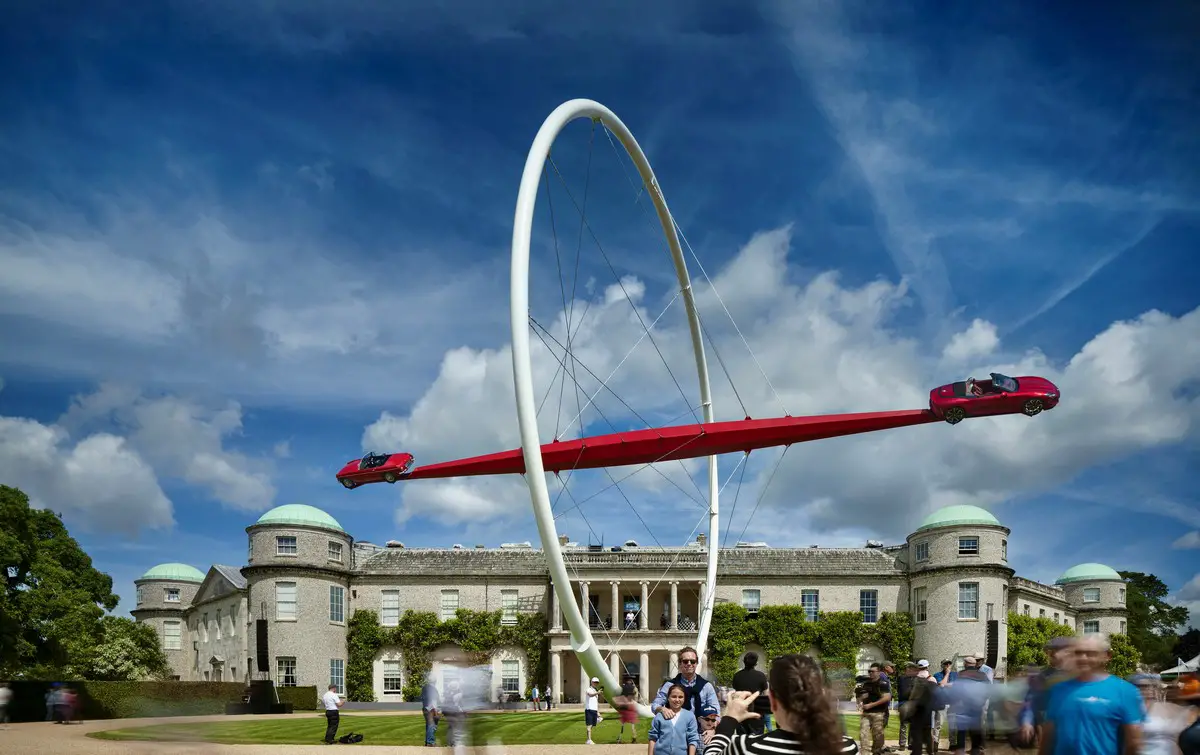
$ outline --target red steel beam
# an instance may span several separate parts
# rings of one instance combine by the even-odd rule
[[[639,430],[550,443],[542,446],[543,465],[548,472],[644,464],[754,450],[822,439],[932,423],[940,420],[927,410],[901,411],[743,420]],[[424,479],[525,473],[525,465],[522,450],[518,449],[416,467],[400,479]]]

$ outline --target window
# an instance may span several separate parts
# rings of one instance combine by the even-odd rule
[[[1031,616],[1031,606],[1028,604],[1024,604],[1023,609],[1023,616]]]
[[[136,591],[136,597],[137,605],[143,605],[145,598],[145,588],[139,586]]]
[[[1120,623],[1120,634],[1127,634],[1127,622],[1123,620]]]
[[[209,622],[209,618],[207,613],[202,614],[202,640],[206,643],[208,640]]]
[[[1054,612],[1053,615],[1053,620],[1055,624],[1059,623],[1060,619],[1060,615],[1058,612]]]
[[[805,612],[806,621],[814,622],[818,620],[820,609],[819,590],[813,589],[806,589],[801,591],[801,605]]]
[[[916,544],[915,549],[915,561],[920,562],[928,561],[930,557],[929,541],[921,541]]]
[[[399,590],[382,590],[381,618],[381,624],[384,626],[397,626],[399,619]]]
[[[1083,603],[1093,603],[1100,602],[1100,588],[1085,588],[1083,591]]]
[[[501,591],[502,614],[501,623],[505,625],[515,625],[517,622],[517,610],[519,594],[517,589],[506,589]]]
[[[979,537],[959,537],[959,556],[969,556],[979,555]]]
[[[253,563],[253,536],[251,533],[248,537],[248,542],[247,563]]]
[[[1046,610],[1044,609],[1039,609],[1039,618],[1045,618],[1046,616]]]
[[[1100,631],[1098,620],[1091,620],[1083,622],[1083,634],[1098,634]]]
[[[402,680],[401,661],[395,660],[385,660],[383,663],[383,692],[386,694],[402,694]]]
[[[297,686],[297,663],[295,657],[281,657],[277,659],[277,677],[279,686],[286,687],[293,687]]]
[[[164,622],[163,629],[163,646],[164,650],[181,650],[181,625],[179,621],[168,620]]]
[[[276,590],[276,620],[297,620],[297,588],[295,582],[277,582],[275,586]]]
[[[165,588],[164,593],[164,602],[180,602],[180,590],[177,588]]]
[[[1002,560],[1007,561],[1008,553],[1008,544],[1006,539],[1002,541]]]
[[[330,659],[330,679],[329,684],[335,686],[335,692],[340,695],[344,694],[344,660],[340,659]]]
[[[761,591],[758,589],[742,589],[742,607],[749,613],[756,613],[760,610],[761,602]]]
[[[344,622],[344,596],[345,588],[341,586],[331,585],[329,589],[329,619],[331,622],[340,623]]]
[[[863,623],[873,624],[877,622],[878,616],[878,590],[860,590],[860,610],[862,617]]]
[[[337,562],[341,562],[343,558],[343,544],[335,541],[328,541],[328,560]]]
[[[916,622],[920,623],[927,621],[927,588],[923,587],[913,589],[913,611]]]
[[[986,620],[990,621],[994,620],[994,603],[990,602],[986,604]]]
[[[971,582],[963,582],[959,584],[959,599],[958,618],[961,620],[977,620],[979,617],[978,606],[979,608],[979,583]]]
[[[283,556],[296,555],[298,551],[297,546],[297,538],[294,536],[276,536],[277,550],[277,555]]]
[[[1119,591],[1119,601],[1122,605],[1126,603],[1126,589],[1122,587]]]
[[[217,609],[216,612],[215,617],[216,639],[218,640],[222,639],[222,613],[221,609]]]
[[[506,694],[520,694],[520,668],[519,661],[515,660],[502,660],[501,679],[502,691]]]
[[[237,606],[231,606],[229,615],[230,627],[229,636],[232,637],[236,635],[237,621]]]
[[[456,590],[442,590],[440,601],[440,617],[442,621],[447,621],[455,618],[459,605],[459,592]]]

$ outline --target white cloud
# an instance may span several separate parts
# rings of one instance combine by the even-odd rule
[[[148,397],[127,386],[105,383],[93,394],[76,397],[58,424],[73,431],[100,426],[116,426],[125,434],[130,445],[138,450],[159,472],[207,489],[214,498],[237,510],[256,511],[270,507],[276,491],[270,479],[271,465],[267,460],[251,458],[225,448],[225,442],[242,430],[241,407],[232,401],[217,409],[210,409],[194,401],[172,396]]]
[[[1172,548],[1177,549],[1196,549],[1200,548],[1200,531],[1192,531],[1183,535],[1173,542]]]
[[[818,275],[802,285],[787,282],[788,229],[757,235],[714,279],[791,415],[926,407],[929,387],[974,373],[1041,374],[1060,385],[1064,404],[1035,418],[1016,416],[972,420],[952,428],[942,424],[794,446],[766,494],[750,534],[760,521],[788,523],[765,531],[773,541],[814,542],[813,537],[870,531],[889,537],[902,537],[925,511],[954,502],[995,506],[1019,493],[1048,489],[1066,482],[1092,466],[1195,437],[1200,403],[1182,390],[1200,371],[1200,308],[1177,318],[1153,310],[1132,321],[1112,323],[1063,364],[1040,353],[1001,353],[993,324],[977,320],[942,346],[899,337],[891,330],[893,317],[911,302],[905,286],[883,281],[846,289],[832,272]],[[506,347],[488,350],[461,348],[447,353],[437,378],[408,414],[386,412],[363,433],[365,447],[415,452],[419,464],[517,447],[510,350]],[[449,485],[433,481],[404,485],[401,520],[422,512],[448,522],[525,513],[529,497],[520,481],[459,480]],[[626,302],[607,295],[597,294],[574,341],[576,354],[599,376],[606,377],[641,331]],[[654,423],[676,414],[685,405],[651,347],[643,343],[611,382],[613,389]],[[707,285],[696,283],[697,297],[707,323],[751,416],[773,416],[781,410],[736,336],[722,321]],[[655,338],[689,396],[696,395],[690,345],[682,317],[665,317]],[[753,453],[733,528],[739,532],[778,451]],[[718,416],[737,419],[743,414],[709,349]],[[535,389],[540,397],[556,370],[554,356],[534,340]],[[636,421],[610,399],[602,407],[614,423]],[[654,474],[643,473],[632,481],[659,479],[656,497],[683,498]],[[556,414],[552,407],[541,415],[542,442],[552,439]],[[953,375],[938,368],[944,354],[964,360]],[[651,322],[662,302],[641,304],[643,321]],[[593,414],[589,434],[609,431]],[[727,517],[730,513],[731,485],[722,501]],[[734,468],[733,456],[723,466],[722,476]],[[550,328],[562,333],[561,319]]]
[[[1175,604],[1187,607],[1190,613],[1189,626],[1200,628],[1200,574],[1196,574],[1192,579],[1179,589],[1171,599]]]
[[[35,506],[54,509],[86,530],[131,533],[141,530],[168,527],[173,523],[172,505],[160,487],[150,464],[121,438],[107,433],[89,434],[74,442],[64,429],[55,425],[48,426],[31,419],[0,417],[0,480],[27,493]]]

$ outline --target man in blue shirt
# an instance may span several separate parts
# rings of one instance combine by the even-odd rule
[[[931,749],[935,754],[940,746],[940,733],[944,722],[950,722],[948,704],[935,705],[933,720],[933,730],[931,742]],[[945,659],[941,664],[941,671],[937,672],[933,676],[942,693],[957,679],[957,673],[953,669],[953,662]],[[952,747],[954,743],[956,732],[951,722],[947,733]],[[943,700],[948,699],[943,696],[935,696],[935,700],[939,699]]]
[[[701,710],[704,705],[720,711],[720,704],[713,684],[697,674],[698,654],[692,647],[685,647],[678,653],[679,674],[662,685],[650,707],[652,712],[657,713],[661,711],[668,721],[676,715],[666,706],[667,696],[672,684],[679,684],[684,687],[686,696],[684,706],[699,718]]]
[[[1108,674],[1106,669],[1112,655],[1107,640],[1097,635],[1088,635],[1077,641],[1074,648],[1074,660],[1077,671],[1075,678],[1057,684],[1050,690],[1045,723],[1039,750],[1041,755],[1136,755],[1140,750],[1141,726],[1146,714],[1140,694],[1134,685],[1118,677]]]

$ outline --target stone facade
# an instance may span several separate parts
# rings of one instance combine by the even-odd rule
[[[140,580],[137,619],[154,623],[167,645],[166,622],[181,621],[181,640],[167,652],[177,676],[183,680],[272,678],[281,685],[345,685],[347,619],[359,608],[376,611],[384,625],[394,625],[406,610],[433,611],[448,619],[458,609],[545,613],[550,627],[550,685],[556,701],[577,702],[586,686],[541,552],[524,543],[499,547],[407,548],[393,541],[384,547],[354,540],[322,512],[328,523],[263,521],[248,527],[248,565],[238,568],[214,565],[201,586]],[[1112,633],[1124,630],[1124,584],[1108,579],[1046,585],[1018,577],[1008,562],[1008,529],[988,519],[927,522],[901,545],[854,548],[773,548],[747,543],[720,551],[715,601],[740,603],[749,610],[772,604],[802,605],[812,612],[861,611],[868,622],[887,612],[912,612],[916,630],[914,656],[936,662],[971,655],[994,658],[997,673],[1003,676],[1007,653],[1007,612],[1050,617],[1080,631]],[[677,672],[677,649],[694,642],[704,583],[707,552],[703,537],[682,548],[640,547],[631,541],[608,549],[564,543],[563,552],[577,602],[588,613],[593,635],[617,676],[634,675],[644,700],[656,690],[658,681]],[[523,695],[534,682],[521,648],[501,648],[492,657],[493,699],[510,690]],[[376,700],[398,701],[405,681],[399,649],[384,647],[373,662]],[[443,686],[466,661],[458,648],[446,647],[433,654],[433,678]],[[268,671],[257,669],[256,620],[266,620]],[[866,646],[859,653],[860,667],[883,658],[880,649]],[[165,605],[160,594],[167,587],[178,589],[180,602]],[[213,627],[218,613],[225,625]]]

